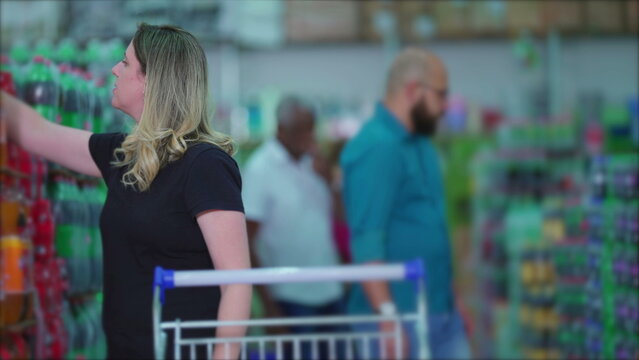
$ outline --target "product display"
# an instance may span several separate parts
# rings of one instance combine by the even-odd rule
[[[26,338],[34,339],[36,322],[43,321],[38,310],[38,293],[34,275],[34,239],[39,229],[32,216],[32,204],[42,197],[40,190],[44,182],[44,176],[42,161],[35,158],[14,144],[7,141],[6,124],[0,122],[0,272],[0,328],[6,329],[7,336],[2,336],[0,341],[10,349],[3,349],[15,357],[28,356],[29,352]],[[12,75],[4,65],[0,72],[2,89],[11,94],[16,95],[16,89]],[[36,355],[40,354],[41,347],[36,347]]]
[[[581,326],[587,336],[587,341],[581,344],[591,359],[599,358],[636,359],[639,355],[639,264],[639,219],[637,215],[639,211],[639,198],[637,188],[639,176],[639,155],[612,154],[592,158],[590,164],[590,190],[588,198],[588,269],[586,273],[587,285],[581,293],[589,299]]]
[[[6,128],[3,124],[0,138],[2,167],[1,178],[0,206],[2,223],[0,243],[2,262],[0,328],[8,330],[6,338],[2,335],[0,349],[5,352],[8,359],[19,358],[31,353],[38,358],[105,358],[106,346],[101,324],[102,252],[99,224],[99,215],[107,192],[101,180],[80,175],[31,155],[7,140]],[[114,123],[107,123],[104,108],[109,106],[110,99],[103,90],[109,81],[100,78],[97,86],[92,80],[91,74],[76,67],[80,62],[74,60],[68,43],[63,43],[56,57],[61,63],[55,64],[41,54],[49,54],[41,48],[36,50],[37,55],[30,62],[18,64],[3,56],[1,77],[2,89],[21,98],[48,120],[68,126],[100,132]],[[22,80],[20,94],[14,81],[14,75]]]
[[[605,358],[636,359],[639,333],[636,325],[639,321],[637,280],[639,247],[637,236],[639,226],[638,175],[639,159],[630,142],[628,112],[618,112],[616,125],[598,126],[599,134],[595,140],[590,127],[584,127],[582,141],[575,130],[581,127],[569,123],[502,126],[498,131],[496,148],[481,154],[474,168],[478,186],[475,197],[474,217],[476,246],[475,250],[485,268],[481,273],[479,312],[490,311],[494,316],[479,316],[476,323],[489,334],[483,335],[481,352],[487,356],[502,358],[521,357],[535,359],[596,359]],[[585,123],[593,126],[599,124],[592,120]],[[501,316],[505,305],[507,315]]]

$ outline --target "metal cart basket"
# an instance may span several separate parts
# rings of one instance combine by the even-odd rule
[[[212,358],[212,352],[216,344],[224,344],[225,351],[229,351],[229,344],[238,344],[240,348],[240,358],[249,360],[258,359],[272,360],[284,358],[284,346],[292,350],[294,359],[302,358],[302,344],[311,350],[310,358],[319,359],[319,344],[328,349],[328,359],[345,358],[363,360],[371,357],[371,345],[374,340],[380,348],[379,354],[385,354],[384,339],[394,338],[396,358],[400,358],[402,333],[400,325],[392,332],[373,331],[363,332],[347,330],[331,333],[325,332],[306,334],[250,335],[234,338],[188,338],[183,335],[189,329],[214,329],[226,326],[245,326],[249,329],[257,327],[262,329],[275,326],[334,325],[345,327],[357,324],[377,324],[383,321],[392,321],[398,324],[410,324],[416,328],[419,359],[429,359],[426,299],[423,277],[425,276],[421,259],[405,263],[382,265],[347,265],[331,267],[298,268],[290,267],[237,270],[210,270],[178,271],[156,268],[155,273],[153,301],[153,324],[155,353],[156,359],[164,359],[169,331],[174,336],[173,356],[177,359],[183,358],[185,353],[194,359],[197,350],[206,352],[208,358]],[[410,281],[415,285],[416,308],[413,313],[390,315],[353,315],[251,319],[243,321],[220,321],[208,320],[186,321],[176,320],[161,322],[165,291],[174,287],[217,286],[227,284],[249,284],[260,285],[280,283],[297,283],[334,281],[347,283],[370,280]],[[337,353],[338,346],[341,352]]]

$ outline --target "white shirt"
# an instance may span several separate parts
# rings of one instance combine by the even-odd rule
[[[300,267],[333,266],[339,264],[338,255],[332,238],[331,194],[326,184],[313,170],[311,157],[306,156],[296,162],[276,139],[268,141],[256,150],[244,168],[242,196],[247,219],[259,222],[260,227],[256,237],[256,253],[263,267],[273,267],[288,266]],[[334,282],[275,284],[270,287],[272,295],[277,299],[310,306],[321,305],[338,299],[342,293],[341,284]]]

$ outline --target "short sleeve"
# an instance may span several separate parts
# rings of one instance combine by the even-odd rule
[[[220,149],[215,148],[204,151],[197,156],[189,168],[186,178],[184,194],[187,209],[194,218],[200,213],[207,210],[221,210],[244,211],[241,195],[241,189],[242,185],[240,172],[236,162],[233,158]]]
[[[111,171],[112,166],[110,161],[114,160],[114,152],[122,143],[126,137],[126,134],[122,133],[107,133],[105,134],[92,134],[89,139],[89,148],[91,156],[99,169],[104,179],[107,179]]]
[[[244,202],[246,218],[250,220],[259,222],[263,220],[267,213],[268,193],[266,186],[269,182],[265,181],[266,174],[262,170],[263,166],[261,164],[254,162],[249,162],[244,171],[244,184],[242,193]]]

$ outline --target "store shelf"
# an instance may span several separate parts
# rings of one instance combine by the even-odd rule
[[[71,170],[59,167],[49,169],[49,175],[54,177],[59,176],[69,177],[81,182],[86,183],[98,183],[102,178],[80,174]]]
[[[251,45],[232,40],[226,39],[224,40],[208,42],[206,43],[215,46],[220,46],[224,45],[237,47],[239,50],[249,52],[264,52],[284,50],[335,48],[375,47],[379,47],[383,45],[382,40],[365,40],[361,39],[351,40],[324,40],[302,41],[286,41],[281,44],[274,46],[261,46]],[[458,35],[436,36],[419,40],[413,40],[397,39],[399,47],[414,46],[423,46],[426,44],[433,46],[452,44],[456,44],[461,45],[465,43],[479,44],[484,43],[499,43],[512,41],[521,34],[512,32],[508,34],[502,33],[482,33],[470,35]],[[630,33],[596,34],[590,34],[578,32],[558,32],[557,34],[565,41],[598,40],[635,40],[638,35]],[[548,33],[531,34],[542,40],[549,35]]]
[[[70,293],[66,296],[69,301],[73,303],[83,303],[87,301],[88,300],[95,298],[96,295],[102,291],[103,290],[90,290],[92,291],[87,291],[76,293]]]
[[[30,176],[20,171],[3,166],[1,167],[0,168],[0,174],[2,175],[6,175],[17,178],[22,179],[28,179],[29,177]]]
[[[37,324],[36,320],[32,319],[15,324],[3,327],[0,327],[0,333],[20,333],[25,331],[31,328]]]

